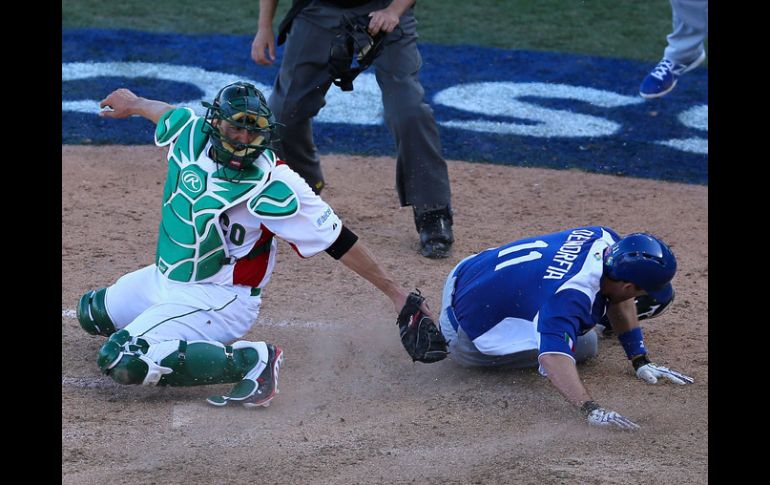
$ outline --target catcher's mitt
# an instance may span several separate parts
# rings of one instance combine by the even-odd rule
[[[397,324],[399,328],[401,341],[408,354],[412,357],[413,361],[418,361],[429,363],[440,361],[448,355],[447,348],[447,342],[432,320],[421,311],[420,307],[425,298],[418,291],[409,293],[406,301],[397,318]]]

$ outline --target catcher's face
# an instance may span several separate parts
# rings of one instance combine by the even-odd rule
[[[214,125],[221,135],[221,144],[223,148],[232,154],[231,160],[241,160],[252,159],[259,155],[263,150],[262,146],[266,139],[261,128],[256,128],[239,126],[226,120],[215,120]]]
[[[226,120],[217,120],[217,126],[224,139],[233,141],[240,144],[249,145],[259,145],[264,141],[265,137],[260,132],[237,126],[232,124]]]

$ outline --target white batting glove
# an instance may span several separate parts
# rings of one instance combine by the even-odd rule
[[[586,401],[580,409],[586,416],[589,425],[604,427],[616,427],[624,430],[633,431],[640,429],[638,425],[616,412],[604,409],[593,401]]]
[[[636,371],[637,377],[651,384],[656,384],[659,378],[665,378],[674,383],[681,385],[692,384],[695,379],[663,366],[658,365],[651,362],[647,359],[646,354],[642,356],[635,358],[632,362]]]
[[[651,384],[656,384],[659,378],[665,378],[674,383],[682,385],[694,383],[694,379],[678,372],[662,366],[657,365],[653,363],[649,363],[640,367],[636,371],[637,377]]]

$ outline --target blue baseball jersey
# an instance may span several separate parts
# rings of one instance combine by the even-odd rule
[[[541,353],[563,353],[573,357],[576,338],[589,330],[599,321],[606,311],[607,300],[599,294],[604,250],[621,238],[613,229],[601,226],[588,226],[520,240],[498,247],[488,249],[464,260],[455,271],[455,286],[449,319],[455,328],[459,325],[482,353],[490,355],[503,355],[536,349]]]

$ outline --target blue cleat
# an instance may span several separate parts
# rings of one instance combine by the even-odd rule
[[[665,95],[675,88],[679,76],[694,69],[706,59],[706,54],[704,50],[696,60],[688,64],[675,64],[671,61],[665,58],[661,60],[642,82],[639,91],[640,96],[646,99],[654,99]]]

